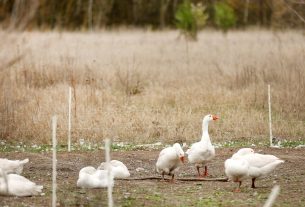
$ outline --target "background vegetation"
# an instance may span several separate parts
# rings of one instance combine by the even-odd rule
[[[0,3],[0,22],[4,28],[13,25],[18,25],[23,19],[24,14],[35,8],[37,11],[29,23],[29,28],[76,30],[83,30],[110,27],[124,26],[133,27],[143,27],[155,29],[170,28],[175,27],[175,14],[183,0],[85,0],[54,0],[50,1],[46,0],[2,0]],[[207,20],[208,26],[213,27],[217,26],[217,20],[215,23],[215,4],[227,4],[233,11],[236,18],[236,28],[257,25],[265,27],[282,28],[289,28],[304,27],[304,22],[305,6],[303,1],[299,0],[225,0],[192,0],[193,5],[200,3],[206,7],[206,12],[209,17]]]
[[[253,143],[268,141],[268,120],[267,83],[272,85],[272,100],[274,136],[293,141],[304,140],[305,102],[304,92],[305,88],[304,37],[301,33],[293,31],[274,33],[266,31],[230,32],[225,36],[215,31],[206,31],[199,34],[197,42],[189,42],[188,53],[185,49],[185,41],[177,40],[178,31],[148,32],[128,30],[124,31],[93,33],[42,33],[38,32],[12,33],[6,36],[8,45],[0,58],[3,63],[15,56],[16,62],[1,70],[0,132],[3,139],[35,143],[50,143],[50,119],[53,114],[58,114],[60,144],[65,144],[67,135],[68,87],[73,86],[72,137],[73,142],[83,139],[87,141],[98,142],[107,137],[111,137],[116,141],[123,141],[135,143],[148,143],[160,141],[170,143],[177,141],[192,142],[200,137],[202,119],[205,114],[212,113],[219,115],[221,119],[211,124],[210,129],[213,142],[248,140]]]

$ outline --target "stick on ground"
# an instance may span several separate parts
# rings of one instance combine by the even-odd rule
[[[227,182],[228,180],[229,179],[225,177],[223,178],[178,178],[175,180],[184,181],[212,181]],[[126,178],[116,179],[119,180],[162,180],[162,177],[158,177],[152,176],[150,177],[140,177],[130,178]],[[169,178],[165,178],[165,180],[170,180]]]

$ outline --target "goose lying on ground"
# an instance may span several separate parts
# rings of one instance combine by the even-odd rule
[[[110,163],[111,169],[112,175],[113,173],[114,178],[125,178],[130,177],[130,174],[128,169],[121,161],[115,160],[111,160]],[[102,162],[100,166],[99,165],[98,170],[107,170],[107,164],[106,162]]]
[[[254,150],[250,148],[242,148],[236,153],[232,156],[233,158],[238,159],[242,159],[248,162],[249,166],[248,172],[248,176],[252,178],[252,183],[251,187],[255,189],[255,180],[258,178],[263,177],[267,175],[273,171],[279,164],[284,163],[284,161],[280,159],[273,155],[254,153]]]
[[[8,174],[8,173],[12,173],[21,174],[23,170],[23,166],[27,163],[29,162],[29,160],[28,158],[23,160],[10,160],[2,158],[0,158],[0,167],[4,172]]]
[[[110,176],[110,180],[108,182],[108,171],[104,170],[98,170],[91,166],[89,166],[81,169],[79,173],[79,177],[77,181],[77,186],[83,188],[100,188],[107,187],[109,182],[111,186],[113,186],[114,185],[112,172]]]
[[[38,195],[42,192],[43,186],[37,185],[33,182],[22,176],[17,174],[6,174],[1,168],[0,170],[0,193],[1,195],[22,196],[27,196]]]
[[[188,159],[190,163],[195,164],[198,174],[199,177],[204,176],[202,177],[208,176],[208,174],[207,163],[213,159],[215,155],[215,151],[214,147],[211,143],[210,137],[208,131],[208,126],[210,121],[219,119],[217,118],[219,117],[210,114],[206,115],[203,119],[202,126],[202,136],[201,141],[195,143],[191,145],[191,148],[187,150],[186,154],[188,154]],[[200,172],[201,167],[205,167],[205,172],[201,176]]]
[[[171,175],[172,177],[171,182],[174,182],[174,175],[178,168],[184,161],[184,152],[182,149],[180,144],[176,143],[173,146],[165,148],[160,153],[158,159],[156,163],[156,171],[161,174],[163,179],[165,174],[167,175]]]

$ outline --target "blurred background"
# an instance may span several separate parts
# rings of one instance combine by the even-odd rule
[[[176,28],[176,19],[177,13],[182,4],[192,3],[194,8],[199,8],[202,4],[204,13],[207,16],[206,25],[213,28],[221,28],[224,26],[219,24],[219,17],[225,16],[227,23],[231,23],[230,27],[239,28],[244,28],[250,26],[258,26],[266,28],[277,28],[281,29],[288,28],[304,28],[305,1],[301,0],[228,0],[224,1],[210,0],[116,0],[68,0],[64,1],[56,0],[51,1],[43,0],[39,1],[33,0],[1,0],[0,5],[0,20],[2,28],[6,28],[10,26],[18,27],[25,22],[24,16],[27,16],[27,29],[52,30],[52,29],[63,30],[83,30],[93,29],[122,27],[137,27],[155,30],[167,28]]]
[[[191,0],[42,0],[0,0],[0,6],[0,101],[0,139],[5,143],[50,144],[50,119],[55,113],[58,117],[58,133],[60,144],[66,145],[68,133],[68,106],[69,88],[72,87],[72,100],[71,135],[73,144],[84,143],[101,143],[104,138],[111,137],[114,142],[143,143],[161,142],[170,143],[177,141],[190,143],[200,138],[202,118],[209,113],[220,115],[220,120],[210,126],[212,143],[269,144],[268,103],[267,85],[271,84],[272,115],[274,140],[287,146],[303,144],[305,140],[305,38],[304,34],[305,2],[301,0],[227,0],[223,1]]]

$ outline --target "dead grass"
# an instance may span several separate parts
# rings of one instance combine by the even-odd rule
[[[198,139],[201,134],[201,119],[207,113],[217,114],[222,118],[210,126],[211,136],[214,142],[244,138],[249,139],[266,140],[268,136],[267,84],[271,83],[274,125],[274,135],[290,140],[304,140],[305,128],[305,37],[299,31],[290,31],[275,33],[268,31],[238,31],[229,33],[225,36],[219,32],[207,31],[200,34],[197,42],[189,42],[187,54],[185,41],[176,39],[178,33],[174,31],[160,32],[128,31],[103,31],[96,33],[62,33],[50,32],[0,33],[7,38],[1,40],[5,46],[1,46],[0,62],[21,58],[1,70],[0,134],[2,139],[35,143],[50,143],[50,121],[53,114],[58,114],[58,128],[59,142],[65,145],[67,134],[68,86],[73,86],[72,141],[76,142],[81,138],[95,142],[101,142],[103,138],[111,137],[116,141],[124,141],[139,143],[184,141],[191,142]],[[14,37],[17,41],[8,41]]]

